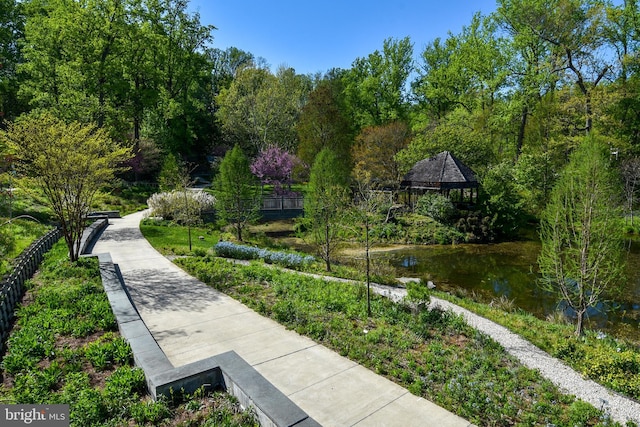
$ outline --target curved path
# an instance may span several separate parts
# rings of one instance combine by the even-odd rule
[[[277,323],[259,315],[242,304],[195,279],[153,249],[140,232],[139,223],[143,216],[142,212],[112,220],[93,248],[93,253],[110,253],[113,261],[118,267],[140,316],[163,351],[174,366],[180,366],[233,350],[257,371],[322,426],[470,426],[469,422],[424,399],[417,397],[398,385],[347,359],[307,338],[286,329]]]

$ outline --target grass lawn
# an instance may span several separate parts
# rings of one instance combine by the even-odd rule
[[[97,194],[92,207],[93,210],[114,210],[119,211],[122,216],[145,209],[147,206],[146,202],[151,195],[159,189],[155,186],[145,185],[128,185],[122,184],[108,190],[102,191]]]
[[[0,217],[0,254],[5,252],[5,256],[0,259],[0,277],[11,272],[11,261],[18,256],[36,240],[45,234],[52,227],[29,219],[15,219],[9,223],[7,218]]]
[[[150,242],[153,247],[164,255],[184,255],[197,253],[203,254],[212,249],[215,244],[219,241],[220,236],[220,232],[209,226],[191,227],[191,251],[189,248],[189,239],[187,227],[179,226],[169,222],[150,220],[143,220],[140,226],[142,232],[145,238]]]

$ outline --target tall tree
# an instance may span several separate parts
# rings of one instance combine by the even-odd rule
[[[400,182],[401,175],[399,166],[396,160],[396,155],[407,146],[410,140],[410,131],[407,125],[402,122],[393,122],[385,125],[368,127],[364,128],[358,136],[352,150],[355,168],[368,171],[373,178],[380,184],[392,188],[398,186]]]
[[[20,88],[21,95],[30,101],[32,108],[51,111],[70,120],[82,120],[96,123],[101,127],[108,123],[120,132],[124,126],[119,119],[120,112],[116,107],[122,98],[123,81],[121,56],[122,52],[121,38],[125,31],[125,11],[123,0],[111,0],[103,2],[70,2],[63,0],[44,1],[33,0],[24,4],[27,17],[23,54],[26,61],[19,67],[26,77]]]
[[[632,157],[634,158],[625,159],[621,164],[621,171],[624,187],[625,209],[626,207],[625,224],[628,218],[632,228],[634,225],[634,208],[637,202],[636,196],[640,187],[640,157]]]
[[[610,103],[610,111],[615,121],[612,127],[623,142],[628,142],[631,146],[632,153],[638,156],[640,147],[640,118],[637,113],[640,108],[640,59],[636,53],[640,44],[640,12],[637,0],[624,0],[620,6],[607,5],[607,15],[609,24],[604,30],[605,37],[612,45],[616,54],[618,64],[617,73],[617,80],[613,86],[617,91],[618,99]]]
[[[258,178],[263,185],[268,184],[274,185],[274,194],[285,194],[284,185],[290,185],[292,182],[292,175],[294,167],[298,161],[296,157],[278,147],[273,146],[261,151],[251,164],[250,168],[252,173]]]
[[[228,89],[223,89],[216,98],[219,108],[216,115],[222,124],[222,128],[228,142],[242,144],[244,150],[252,156],[269,146],[276,145],[286,150],[294,150],[297,146],[297,136],[295,132],[295,125],[307,95],[310,89],[305,78],[296,75],[293,69],[280,68],[275,76],[268,69],[256,68],[246,68],[240,70]]]
[[[69,251],[70,260],[75,262],[79,256],[81,238],[85,227],[85,222],[95,195],[100,188],[111,182],[120,170],[120,165],[131,156],[129,149],[120,146],[109,138],[106,131],[95,126],[73,122],[68,124],[50,114],[42,116],[38,115],[30,115],[10,125],[7,131],[0,135],[8,144],[17,157],[19,166],[24,173],[34,178],[42,189],[54,214],[59,222]]]
[[[496,21],[506,32],[509,37],[510,47],[510,60],[508,65],[510,97],[510,114],[514,119],[516,130],[515,158],[516,162],[522,153],[527,137],[531,140],[536,136],[535,132],[530,132],[531,135],[527,135],[527,131],[530,126],[529,118],[536,113],[543,97],[554,89],[559,79],[562,68],[561,64],[553,54],[551,46],[537,35],[531,28],[523,23],[521,19],[521,11],[510,2],[499,2],[498,8],[494,16]]]
[[[550,201],[541,219],[540,235],[542,246],[538,261],[542,275],[541,286],[555,294],[576,313],[576,324],[575,335],[583,334],[584,318],[587,310],[600,302],[620,285],[624,266],[623,250],[619,227],[620,207],[618,178],[609,158],[609,150],[593,137],[588,137],[571,156],[570,162],[553,188]]]
[[[459,35],[450,34],[445,41],[437,39],[425,47],[421,55],[421,61],[418,66],[418,76],[412,83],[412,89],[420,104],[426,111],[430,119],[438,119],[461,106],[470,113],[477,109],[487,109],[492,106],[506,82],[506,55],[504,41],[496,36],[495,24],[492,20],[475,14],[469,26],[465,26]]]
[[[153,62],[160,72],[161,83],[157,90],[159,95],[157,107],[151,110],[149,133],[169,151],[187,153],[206,150],[213,125],[213,118],[210,113],[211,93],[210,64],[207,59],[206,51],[208,44],[213,41],[212,31],[216,28],[211,25],[201,25],[199,13],[188,13],[188,0],[147,0],[147,18],[153,31],[154,43]]]
[[[339,219],[347,200],[347,185],[348,177],[337,168],[338,160],[335,154],[330,149],[325,148],[317,155],[312,168],[304,205],[304,223],[310,230],[309,235],[311,242],[315,247],[318,255],[325,263],[326,271],[331,271],[331,263],[339,242],[338,235]]]
[[[152,139],[169,151],[189,152],[208,143],[214,124],[210,108],[212,101],[210,67],[204,52],[211,38],[212,26],[200,25],[198,14],[189,14],[186,0],[116,0],[76,2],[65,0],[31,0],[23,3],[26,17],[24,59],[19,68],[23,77],[18,94],[34,109],[50,111],[69,120],[89,121],[106,128],[112,136],[122,140],[132,138],[136,147],[141,138]]]
[[[617,61],[617,71],[622,82],[625,82],[632,72],[634,67],[640,65],[635,55],[640,43],[640,11],[638,6],[638,0],[623,0],[622,4],[617,6],[610,4],[606,4],[607,24],[603,29],[605,38],[613,47],[616,53]]]
[[[218,95],[222,89],[228,89],[239,72],[245,68],[253,68],[257,65],[253,54],[241,50],[235,47],[231,47],[224,50],[214,48],[207,51],[208,59],[212,67],[212,76],[213,82],[212,87],[214,96]]]
[[[4,128],[4,121],[17,117],[25,109],[25,105],[18,100],[17,92],[19,86],[17,72],[17,66],[21,60],[21,56],[19,42],[23,36],[24,26],[24,17],[21,4],[15,0],[0,0],[0,128]]]
[[[303,163],[309,166],[313,165],[316,155],[325,148],[332,150],[337,156],[341,173],[348,175],[351,168],[351,148],[353,141],[353,134],[352,125],[346,114],[343,97],[343,85],[341,79],[328,77],[320,81],[316,87],[309,95],[308,101],[302,109],[301,115],[296,126],[299,142],[297,154]]]
[[[240,146],[236,145],[233,149],[228,151],[220,164],[219,173],[214,180],[214,187],[216,198],[216,209],[221,219],[232,224],[238,240],[242,242],[242,234],[246,226],[257,219],[261,202],[259,185],[255,177],[251,172],[249,162]]]
[[[519,28],[524,28],[549,45],[555,58],[561,61],[561,65],[567,82],[576,86],[582,95],[584,110],[584,126],[576,125],[576,130],[590,132],[593,127],[593,91],[613,69],[603,51],[609,46],[604,34],[606,19],[606,11],[604,2],[597,0],[500,0],[500,8],[518,11],[518,21],[513,24]],[[515,19],[516,15],[512,13],[511,16]]]
[[[358,58],[353,62],[352,67],[344,76],[346,98],[350,113],[358,127],[381,125],[393,121],[407,119],[408,109],[406,85],[409,76],[413,69],[413,45],[408,36],[400,40],[389,38],[384,41],[382,52],[377,50],[365,58]]]

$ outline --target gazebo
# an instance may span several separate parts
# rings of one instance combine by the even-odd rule
[[[461,203],[464,199],[465,193],[468,189],[469,199],[472,204],[473,202],[475,188],[477,194],[478,182],[474,172],[448,151],[444,151],[433,157],[422,160],[416,163],[412,169],[403,177],[400,187],[408,193],[409,200],[409,204],[413,206],[412,199],[412,195],[418,196],[428,192],[438,192],[451,198],[451,190],[459,190],[459,200]]]

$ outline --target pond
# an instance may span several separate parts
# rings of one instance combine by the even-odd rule
[[[375,256],[387,258],[401,276],[417,277],[434,282],[439,290],[464,294],[484,302],[489,302],[503,296],[520,308],[542,318],[564,308],[553,295],[541,290],[536,284],[538,276],[537,259],[540,249],[540,242],[530,241],[526,242],[510,242],[486,245],[413,246],[395,250],[381,252]],[[612,302],[600,305],[588,312],[587,327],[640,342],[640,242],[629,243],[626,271],[626,285],[621,295]]]

